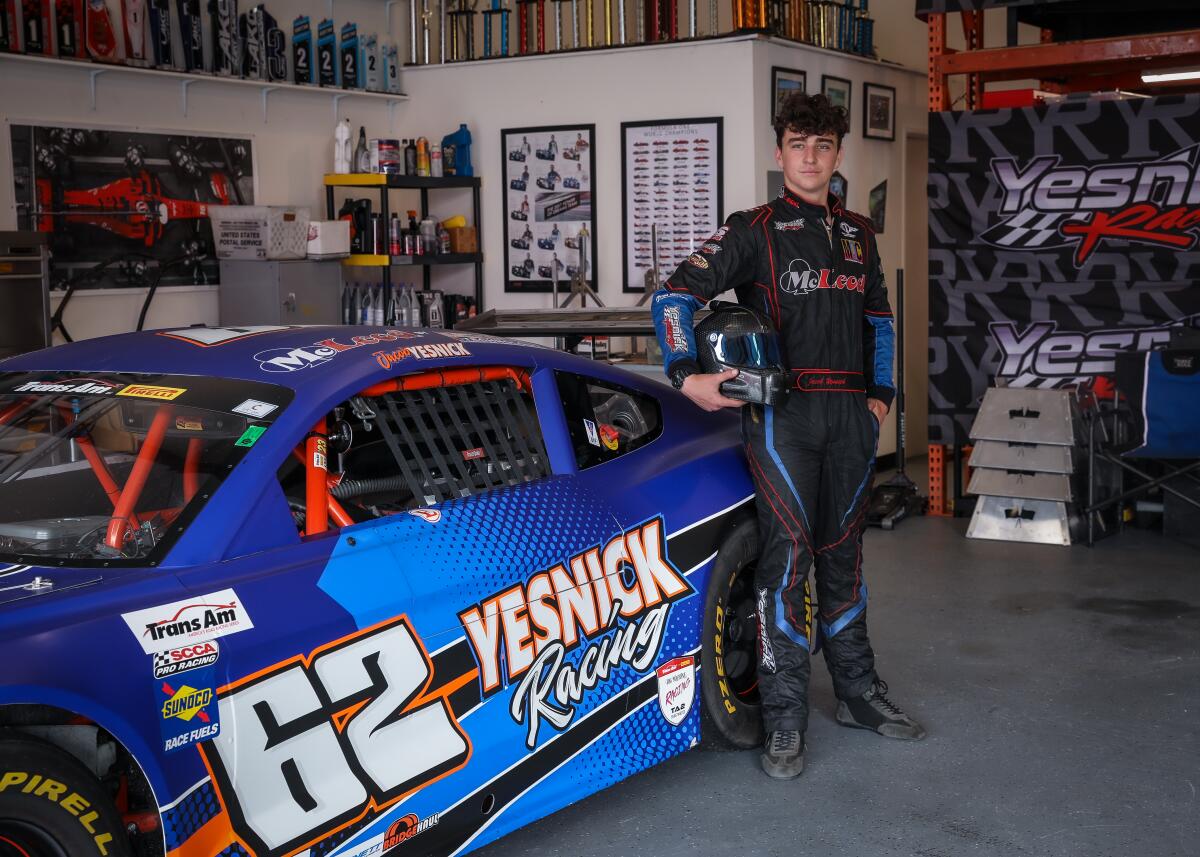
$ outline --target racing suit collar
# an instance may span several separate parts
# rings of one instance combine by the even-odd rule
[[[781,189],[779,196],[784,202],[799,210],[812,214],[818,214],[823,217],[827,214],[825,208],[803,200],[784,185]],[[837,197],[832,194],[828,194],[826,207],[829,213],[834,217],[840,216],[843,212],[843,208]]]

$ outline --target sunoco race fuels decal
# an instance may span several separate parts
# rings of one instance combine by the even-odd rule
[[[615,535],[604,546],[588,549],[458,613],[480,668],[481,690],[486,697],[515,682],[509,713],[515,722],[526,725],[526,746],[535,747],[543,719],[559,731],[571,726],[577,705],[589,691],[624,664],[642,673],[653,664],[661,646],[672,603],[694,592],[688,582],[667,559],[661,518],[656,518],[633,530]],[[566,660],[578,649],[582,654]]]

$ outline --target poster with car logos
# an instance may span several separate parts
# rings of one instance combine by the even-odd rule
[[[595,243],[595,204],[593,178],[595,173],[594,125],[570,125],[509,129],[501,131],[503,144],[505,292],[553,292],[556,279],[563,301],[570,290],[570,279],[580,272],[594,290],[596,286]]]
[[[1089,387],[1111,396],[1116,354],[1149,350],[1170,340],[1172,327],[1200,325],[1200,251],[1200,94],[1191,94],[1129,101],[1095,101],[999,111],[933,113],[929,120],[929,441],[964,445],[983,393],[998,378],[1013,386],[1039,388]]]
[[[665,281],[691,253],[703,252],[708,238],[721,226],[723,218],[721,167],[722,123],[721,117],[622,123],[623,291],[637,293],[645,290],[646,274],[658,263],[657,285]]]

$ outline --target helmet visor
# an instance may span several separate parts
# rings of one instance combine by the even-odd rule
[[[781,364],[777,340],[774,335],[758,332],[720,333],[713,332],[709,337],[716,360],[724,365],[752,369],[765,369],[778,368]]]

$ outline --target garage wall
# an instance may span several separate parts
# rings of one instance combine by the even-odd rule
[[[401,83],[412,99],[390,110],[385,102],[351,97],[342,101],[337,114],[367,128],[368,136],[427,136],[434,140],[466,121],[474,134],[476,171],[484,181],[483,220],[486,301],[491,307],[550,306],[550,297],[503,293],[499,129],[524,125],[588,122],[597,125],[597,171],[598,261],[606,303],[632,303],[620,290],[620,196],[619,127],[621,121],[711,115],[725,116],[724,196],[726,213],[762,202],[773,143],[768,119],[771,64],[804,68],[818,87],[822,71],[855,80],[856,101],[864,78],[918,92],[924,78],[898,68],[827,51],[749,37],[735,37],[713,42],[642,47],[560,56],[509,59],[466,65],[404,68]],[[325,202],[318,177],[330,167],[334,113],[329,94],[277,91],[269,96],[265,122],[259,88],[201,83],[189,87],[187,114],[183,112],[179,82],[116,73],[98,78],[96,108],[92,110],[87,67],[73,68],[0,59],[0,115],[6,124],[0,131],[0,229],[15,227],[8,123],[67,124],[250,136],[254,138],[258,201],[305,205],[322,214]],[[142,298],[132,291],[118,295],[81,293],[74,298],[66,322],[77,338],[130,329]],[[216,295],[210,288],[166,290],[157,298],[147,323],[168,325],[216,321]],[[899,175],[899,163],[867,148],[848,152],[845,173],[851,177],[851,205],[862,207],[877,172]],[[335,10],[337,20],[356,19],[362,31],[387,31],[383,3],[339,0]],[[435,285],[464,293],[472,289],[470,269],[435,269]],[[435,213],[469,212],[470,198],[464,191],[433,194]],[[407,8],[399,3],[390,6],[390,18],[403,55],[407,49]],[[293,4],[282,20],[302,11],[317,19],[329,11],[326,2]],[[924,123],[923,96],[901,97],[900,110],[916,105]],[[416,195],[394,194],[395,208],[416,207]],[[889,144],[870,143],[886,153]]]

